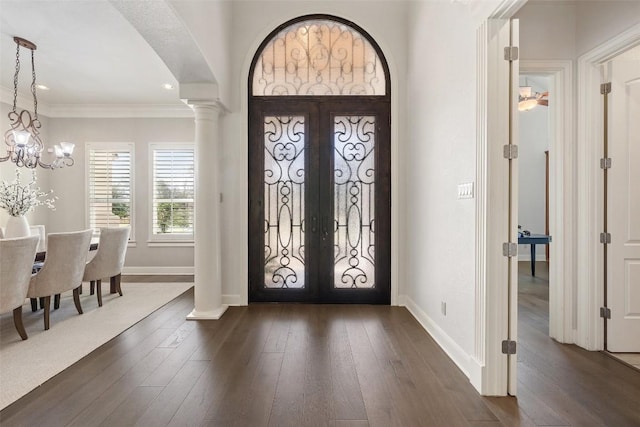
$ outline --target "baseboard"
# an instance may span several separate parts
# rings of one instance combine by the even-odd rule
[[[473,357],[469,357],[469,378],[470,382],[479,393],[483,394],[483,378],[485,366]]]
[[[194,266],[178,267],[170,267],[152,266],[148,267],[134,266],[124,266],[122,273],[124,275],[194,275]]]
[[[469,366],[470,356],[423,311],[409,296],[402,295],[399,300],[437,343],[445,352],[449,357],[461,370],[467,377],[470,377],[470,371]]]
[[[240,306],[245,305],[241,303],[241,296],[239,295],[227,295],[223,294],[222,297],[222,303],[223,305],[232,306]]]

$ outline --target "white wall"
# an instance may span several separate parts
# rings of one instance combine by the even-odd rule
[[[457,184],[475,182],[476,166],[476,113],[475,109],[476,79],[476,21],[465,4],[445,2],[413,2],[409,15],[408,88],[407,105],[411,107],[407,112],[408,135],[402,146],[405,176],[403,183],[407,196],[403,205],[404,243],[405,247],[406,291],[408,303],[439,340],[452,355],[460,354],[460,358],[473,354],[474,335],[475,261],[475,199],[457,199]],[[441,311],[441,301],[447,304],[446,317]],[[465,370],[465,360],[457,360]]]
[[[392,145],[399,148],[403,146],[406,63],[406,3],[396,1],[380,1],[370,2],[352,1],[335,2],[327,1],[242,1],[233,3],[232,16],[233,21],[230,51],[231,94],[230,111],[223,118],[223,146],[222,161],[224,165],[222,185],[224,196],[222,211],[223,230],[222,237],[223,252],[222,261],[223,295],[227,302],[246,303],[248,262],[247,255],[248,170],[247,165],[247,84],[250,62],[258,46],[271,31],[288,20],[303,15],[321,13],[331,14],[352,21],[371,34],[381,47],[391,68],[392,88]],[[193,33],[200,45],[199,37],[213,37],[212,33]],[[396,200],[401,190],[394,192],[394,204],[400,204]]]
[[[53,118],[48,121],[48,135],[52,141],[68,141],[76,143],[74,154],[75,163],[73,167],[56,170],[50,173],[50,185],[59,197],[56,211],[49,213],[47,228],[49,232],[69,231],[88,228],[86,209],[87,204],[85,144],[100,142],[119,142],[134,143],[134,209],[135,247],[129,247],[125,264],[125,268],[140,267],[153,267],[149,274],[163,273],[163,268],[186,268],[192,271],[193,265],[193,247],[148,247],[150,209],[149,204],[149,143],[160,142],[194,142],[194,120],[187,118],[179,119],[160,118],[148,119],[141,118],[133,119],[75,119]]]
[[[634,0],[602,0],[600,1],[585,1],[577,2],[576,15],[576,54],[579,56],[600,45],[605,41],[640,23],[640,1]]]
[[[545,234],[545,187],[546,181],[545,174],[546,168],[545,151],[549,149],[549,108],[544,106],[537,106],[531,110],[519,112],[519,146],[518,161],[519,183],[518,223],[523,229],[535,234]],[[549,88],[548,77],[540,76],[531,76],[526,80],[521,75],[520,82],[521,87],[527,85],[532,86],[532,92],[542,93]],[[518,252],[519,260],[527,261],[531,258],[529,245],[519,245]],[[544,246],[536,246],[536,259],[542,261],[546,260]]]
[[[543,3],[528,3],[513,17],[520,20],[520,60],[547,59],[571,59],[576,57],[576,30],[577,26],[576,19],[576,6],[574,2],[568,3],[551,2]]]

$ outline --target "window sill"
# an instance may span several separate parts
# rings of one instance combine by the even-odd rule
[[[194,247],[195,245],[194,240],[153,240],[147,242],[147,247]]]

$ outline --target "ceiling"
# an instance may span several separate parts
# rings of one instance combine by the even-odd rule
[[[35,59],[37,83],[47,85],[51,90],[37,90],[38,101],[45,109],[68,106],[169,105],[183,106],[178,95],[178,82],[163,61],[123,15],[107,0],[40,1],[24,0],[0,0],[0,71],[1,101],[12,105],[13,80],[15,69],[16,46],[13,36],[25,38],[36,44]],[[31,81],[31,62],[29,49],[20,48],[21,70],[19,76],[19,93],[30,98],[29,88]],[[167,90],[161,86],[167,82],[177,89]]]

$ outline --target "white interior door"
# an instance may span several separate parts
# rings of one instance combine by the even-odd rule
[[[608,229],[611,235],[611,243],[608,248],[607,265],[607,302],[611,312],[611,319],[607,321],[607,350],[614,352],[640,352],[640,59],[620,59],[611,61],[610,70],[612,89],[610,94],[609,127],[609,156],[612,160],[612,166],[608,173]]]

